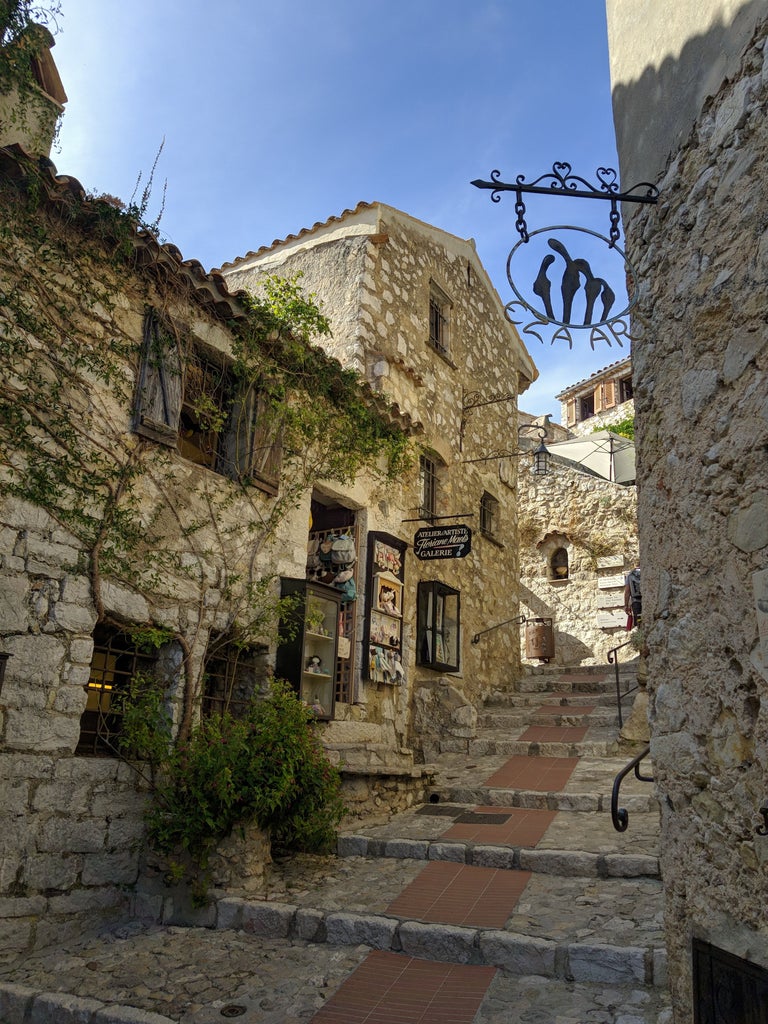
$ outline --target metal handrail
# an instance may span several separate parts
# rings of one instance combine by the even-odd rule
[[[636,778],[643,782],[654,782],[653,777],[642,775],[639,770],[639,764],[650,752],[650,745],[648,745],[629,762],[617,775],[614,780],[611,801],[611,814],[613,826],[618,832],[625,832],[628,826],[628,813],[626,809],[618,807],[619,791],[623,780],[633,769]]]
[[[527,621],[526,616],[521,615],[514,618],[504,621],[479,632],[474,635],[471,642],[473,644],[478,644],[482,635],[506,625],[513,623],[523,624]]]
[[[620,690],[619,669],[619,664],[617,656],[617,652],[622,648],[633,643],[630,639],[608,651],[607,655],[607,659],[609,663],[614,665],[619,728],[623,728],[622,705],[622,697],[630,694],[639,688],[636,685],[626,690],[623,695]]]

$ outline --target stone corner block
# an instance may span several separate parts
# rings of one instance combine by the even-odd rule
[[[520,857],[520,869],[566,877],[596,877],[598,873],[599,855],[585,852],[548,850],[521,850]]]
[[[326,941],[327,935],[325,924],[325,914],[321,910],[310,908],[299,908],[294,922],[294,935],[304,941],[317,943]]]
[[[635,877],[644,876],[656,878],[660,877],[659,858],[649,855],[615,854],[605,855],[605,863],[607,871],[609,877]]]
[[[64,993],[49,993],[43,992],[35,997],[29,1020],[30,1024],[89,1024],[96,1012],[105,1008],[105,1002],[89,998],[83,998]]]
[[[221,930],[235,930],[243,927],[243,911],[247,904],[245,900],[237,897],[226,897],[218,901],[216,905],[216,929]]]
[[[637,947],[618,947],[597,944],[591,945],[574,944],[568,947],[568,959],[571,977],[578,982],[587,982],[619,984],[626,983],[645,983],[645,950]]]
[[[328,943],[339,945],[352,945],[365,944],[377,949],[392,949],[398,922],[394,919],[378,916],[370,916],[347,913],[334,913],[327,916],[325,923]]]
[[[34,990],[19,985],[2,982],[0,986],[0,1021],[21,1021],[26,1019],[26,1015],[32,1004],[35,994]]]
[[[432,860],[447,861],[461,863],[466,863],[467,848],[464,844],[450,843],[430,842],[428,852],[428,859]]]
[[[519,851],[513,848],[490,846],[475,846],[472,851],[472,865],[477,866],[507,870],[512,870],[516,868]]]
[[[242,909],[242,929],[248,933],[268,938],[287,938],[290,932],[296,912],[295,906],[279,903],[259,903],[247,902]]]
[[[667,955],[666,949],[655,949],[653,952],[653,983],[656,987],[665,988],[668,986],[668,978]]]
[[[477,935],[476,929],[409,921],[400,925],[399,934],[402,952],[420,959],[427,959],[441,962],[470,963],[478,956],[475,942]]]
[[[389,858],[425,860],[428,858],[428,854],[430,847],[430,843],[423,840],[398,839],[387,841],[385,847],[385,856]]]
[[[176,1024],[171,1018],[153,1012],[149,1012],[133,1007],[115,1004],[97,1011],[91,1019],[90,1024]]]
[[[479,946],[484,963],[518,975],[538,975],[550,977],[555,976],[557,944],[552,941],[504,931],[486,931],[479,934]]]
[[[340,857],[351,857],[355,856],[364,857],[367,855],[369,841],[367,837],[355,835],[338,836],[337,847],[337,855]]]

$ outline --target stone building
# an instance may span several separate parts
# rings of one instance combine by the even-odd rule
[[[691,0],[673,5],[650,0],[631,4],[607,0],[615,120],[623,186],[649,180],[661,189],[656,207],[624,207],[628,255],[635,267],[642,296],[634,331],[633,374],[637,417],[639,516],[645,622],[649,647],[651,755],[662,815],[662,858],[671,985],[677,1023],[708,1019],[746,1020],[764,1016],[768,989],[768,711],[768,521],[765,455],[768,438],[768,335],[765,313],[768,133],[768,26],[765,4],[743,0]]]
[[[391,718],[399,741],[411,743],[426,757],[441,743],[462,742],[473,732],[476,706],[489,691],[510,688],[520,673],[519,635],[501,629],[472,644],[475,634],[516,615],[518,606],[517,509],[517,458],[485,459],[500,448],[517,449],[517,397],[538,374],[479,260],[473,242],[462,240],[381,203],[361,203],[353,209],[227,264],[221,270],[232,287],[256,291],[264,274],[302,275],[302,285],[319,299],[332,324],[333,335],[325,348],[345,365],[356,370],[420,427],[419,473],[374,505],[362,494],[344,494],[319,481],[313,495],[313,529],[328,530],[341,521],[354,531],[363,553],[366,535],[384,530],[402,550],[402,660],[409,686],[395,691],[378,683],[368,665],[378,644],[365,577],[358,575],[347,696],[338,706],[350,724],[364,716],[368,723]],[[414,557],[415,531],[454,525],[471,529],[471,551],[463,557],[434,560]],[[430,651],[424,626],[433,589],[436,601],[447,601],[460,617],[443,660]],[[339,724],[332,735],[342,738],[345,725]]]
[[[627,641],[623,596],[625,575],[637,562],[637,500],[635,486],[625,486],[603,478],[577,464],[554,455],[549,475],[520,474],[518,531],[520,559],[520,611],[528,619],[552,620],[554,651],[552,662],[559,665],[606,664],[607,653]],[[537,665],[539,659],[528,656],[528,643],[523,644],[524,665]],[[618,655],[621,662],[632,659],[636,652],[629,646]]]
[[[572,435],[583,435],[633,417],[634,411],[631,358],[627,357],[612,364],[569,387],[555,397],[561,402],[561,424],[566,426]]]
[[[41,943],[70,922],[126,912],[141,875],[145,783],[114,753],[121,722],[116,696],[149,670],[161,677],[176,729],[216,707],[234,677],[249,689],[267,685],[271,672],[296,671],[306,685],[333,687],[321,697],[299,691],[318,711],[321,736],[331,756],[343,762],[348,805],[370,809],[374,802],[400,806],[418,797],[428,779],[420,762],[442,743],[462,745],[474,731],[476,707],[488,691],[512,688],[520,672],[519,639],[500,630],[486,644],[472,644],[475,633],[518,612],[516,459],[483,460],[500,442],[516,447],[517,396],[537,374],[476,256],[474,246],[381,205],[364,205],[287,243],[308,255],[283,269],[303,270],[309,291],[326,281],[340,296],[328,355],[316,349],[315,370],[333,372],[337,358],[369,377],[356,396],[385,425],[419,437],[419,455],[396,481],[369,470],[332,474],[323,442],[309,460],[285,448],[268,392],[240,393],[230,367],[249,311],[234,289],[245,283],[250,257],[226,283],[124,217],[110,201],[89,199],[75,179],[59,177],[49,160],[39,167],[16,146],[0,152],[5,227],[12,242],[1,260],[3,335],[10,366],[2,391],[7,448],[0,530],[0,651],[9,655],[0,699],[2,823],[0,883],[6,947],[12,953]],[[326,644],[340,632],[336,664],[291,663],[253,597],[272,574],[294,589],[317,583],[341,600],[340,613],[317,624],[305,628]],[[456,559],[415,558],[414,532],[446,524],[470,528],[451,539]],[[141,898],[142,913],[167,912],[167,896],[151,888]],[[324,435],[331,453],[345,443],[343,409]],[[434,553],[435,536],[424,538],[424,554]]]

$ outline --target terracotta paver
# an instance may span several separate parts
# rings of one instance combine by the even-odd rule
[[[492,928],[502,928],[514,909],[530,878],[530,872],[478,867],[443,861],[434,861],[427,864],[424,869],[387,908],[386,912],[426,922]]]
[[[579,742],[584,739],[587,732],[587,727],[566,727],[531,726],[518,737],[519,741],[530,742],[545,742],[554,743]]]
[[[541,792],[555,792],[564,788],[578,763],[578,758],[565,758],[531,757],[524,755],[514,755],[485,781],[485,785],[492,787],[531,790]]]
[[[373,951],[312,1019],[312,1024],[472,1024],[484,996],[496,973],[496,968],[433,962],[381,951]]]
[[[534,847],[542,838],[554,819],[556,811],[493,806],[493,807],[475,807],[474,814],[491,815],[499,820],[493,823],[457,820],[440,838],[484,844]],[[472,814],[463,816],[471,818]]]

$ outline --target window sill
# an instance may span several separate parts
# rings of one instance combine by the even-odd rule
[[[481,530],[480,534],[482,538],[488,541],[498,548],[503,549],[505,548],[505,544],[499,539],[494,535]]]
[[[452,360],[448,352],[443,352],[432,343],[428,341],[428,347],[446,363],[453,369],[457,371],[458,367],[457,364]]]

